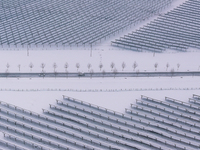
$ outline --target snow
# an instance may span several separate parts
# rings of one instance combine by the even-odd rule
[[[47,89],[53,90],[57,89],[57,90],[61,89],[74,90],[99,90],[97,91],[104,90],[115,89],[119,91],[122,89],[123,92],[125,88],[126,89],[142,89],[169,88],[198,88],[200,84],[200,77],[159,77],[152,77],[148,78],[144,77],[133,78],[129,77],[131,78],[91,78],[93,79],[87,78],[79,78],[81,79],[73,78],[58,78],[54,79],[48,78],[40,79],[36,78],[30,79],[25,78],[25,79],[20,78],[22,79],[9,78],[5,80],[6,79],[0,79],[1,83],[0,88],[0,90],[7,89],[16,89],[14,90],[22,89],[26,90],[27,89],[32,90],[30,89],[37,90],[36,89],[40,90]]]
[[[73,78],[60,78],[52,79],[48,78],[40,79],[35,78],[33,79],[9,79],[0,79],[1,84],[0,87],[1,96],[1,100],[36,112],[42,112],[42,108],[48,108],[50,103],[55,103],[55,99],[62,99],[62,94],[77,99],[88,102],[110,109],[120,112],[124,113],[124,109],[127,107],[142,95],[145,95],[153,98],[157,98],[163,100],[165,96],[170,97],[181,100],[187,102],[188,98],[192,98],[192,94],[198,94],[200,90],[200,77],[172,77],[174,78],[166,77],[158,77],[144,78],[94,78],[90,79],[84,78],[77,79]]]
[[[10,65],[9,72],[19,72],[18,64],[21,64],[20,72],[31,72],[30,67],[29,69],[29,64],[32,62],[34,66],[32,72],[41,72],[41,66],[40,68],[41,63],[45,63],[46,65],[44,69],[47,72],[53,72],[53,65],[54,61],[58,67],[55,69],[59,72],[65,72],[64,64],[67,62],[69,65],[68,72],[77,72],[76,63],[80,63],[80,67],[79,71],[88,72],[87,66],[90,62],[92,66],[91,68],[96,72],[100,72],[99,65],[101,62],[103,65],[103,70],[107,71],[111,71],[110,65],[113,61],[117,70],[122,71],[122,62],[125,62],[126,66],[124,71],[134,71],[132,66],[134,62],[137,62],[138,66],[135,70],[146,71],[155,71],[154,64],[158,63],[157,71],[170,71],[173,67],[176,71],[178,62],[180,65],[179,71],[188,71],[186,70],[194,71],[198,71],[200,66],[200,61],[199,57],[200,51],[196,50],[189,52],[170,52],[170,51],[163,53],[158,53],[154,54],[149,52],[142,53],[124,50],[101,49],[97,49],[92,51],[92,57],[90,57],[90,51],[86,50],[63,50],[41,51],[30,51],[29,56],[26,55],[26,51],[0,51],[1,58],[0,63],[0,72],[5,72],[7,68],[6,67],[7,62]],[[166,65],[169,62],[169,67],[167,70]]]

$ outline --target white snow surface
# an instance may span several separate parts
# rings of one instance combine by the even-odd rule
[[[50,79],[51,78],[37,79],[38,78],[30,79],[0,79],[1,84],[0,87],[0,96],[1,100],[24,108],[30,110],[37,112],[42,112],[42,108],[48,108],[50,103],[55,103],[56,99],[62,100],[62,95],[64,95],[94,104],[113,110],[124,113],[124,109],[130,106],[130,103],[135,103],[135,100],[140,98],[141,94],[147,96],[157,99],[164,100],[165,96],[173,98],[187,102],[188,98],[192,98],[192,94],[200,94],[200,77],[174,77],[172,78],[168,77],[158,78],[160,77],[144,78],[94,78],[90,79],[84,78],[77,79],[73,78],[68,79],[64,78]]]
[[[173,68],[180,71],[198,71],[200,68],[200,58],[199,60],[200,50],[194,50],[190,52],[175,52],[177,51],[172,52],[168,51],[164,53],[158,53],[154,54],[150,52],[144,52],[144,53],[125,50],[110,50],[106,48],[100,49],[94,49],[92,52],[92,56],[90,56],[90,50],[68,50],[36,51],[29,51],[29,56],[26,55],[26,51],[0,51],[0,57],[1,55],[0,64],[0,72],[5,72],[7,68],[6,67],[7,63],[10,65],[9,72],[30,72],[29,64],[33,62],[34,68],[33,66],[32,72],[37,72],[41,72],[41,66],[40,68],[41,63],[45,63],[45,68],[43,69],[47,72],[54,72],[53,63],[56,63],[57,65],[56,71],[61,72],[65,72],[64,64],[67,62],[69,64],[68,71],[71,72],[77,72],[76,63],[79,63],[80,65],[79,71],[88,72],[87,66],[89,62],[92,66],[91,68],[96,72],[100,72],[99,65],[101,62],[104,68],[101,68],[107,72],[111,71],[110,65],[112,61],[115,63],[115,67],[118,71],[122,71],[122,62],[125,62],[126,64],[124,71],[133,71],[133,63],[137,62],[138,66],[135,70],[144,71],[155,71],[154,64],[158,63],[157,71],[169,71]],[[180,64],[180,68],[178,70],[177,66],[178,62]],[[169,67],[167,70],[166,65],[169,62]],[[22,65],[19,71],[18,64]]]

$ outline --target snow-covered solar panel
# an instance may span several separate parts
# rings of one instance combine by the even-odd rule
[[[98,41],[107,37],[114,33],[118,32],[122,29],[132,24],[134,24],[147,18],[157,13],[162,9],[171,3],[172,0],[133,0],[58,0],[54,1],[50,0],[0,0],[0,45],[36,45],[43,44],[54,45],[58,44],[67,45],[79,44],[83,45],[87,44],[91,45]]]
[[[196,0],[188,0],[176,8],[164,14],[148,24],[137,30],[114,41],[112,41],[112,45],[115,46],[122,47],[130,49],[142,51],[143,50],[147,50],[155,52],[161,52],[165,50],[170,49],[181,51],[186,51],[190,48],[195,48],[200,49],[200,41],[199,43],[200,35],[200,30],[199,32],[200,24],[200,1]]]
[[[56,100],[57,103],[51,104],[49,109],[43,109],[43,114],[38,114],[2,101],[0,103],[0,126],[1,132],[5,135],[4,139],[0,139],[0,143],[7,148],[26,149],[33,149],[37,148],[44,149],[120,149],[189,149],[197,149],[200,147],[199,143],[200,139],[199,131],[200,127],[199,121],[195,119],[194,114],[191,114],[183,109],[179,109],[172,107],[173,101],[181,105],[178,108],[183,106],[181,101],[170,98],[171,102],[167,101],[167,96],[165,101],[158,100],[142,95],[141,100],[137,100],[137,104],[131,104],[131,109],[125,108],[125,114],[121,114],[111,110],[104,108],[72,98],[63,95],[63,100]]]

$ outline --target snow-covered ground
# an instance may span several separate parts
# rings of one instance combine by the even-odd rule
[[[1,91],[1,101],[5,101],[6,102],[38,113],[42,113],[42,108],[48,109],[49,107],[49,103],[54,104],[56,103],[56,99],[60,100],[62,99],[62,95],[64,95],[93,104],[109,109],[113,110],[118,112],[125,113],[125,108],[129,108],[131,103],[135,103],[135,99],[140,99],[141,95],[143,95],[157,99],[162,100],[164,100],[165,96],[186,102],[188,102],[188,98],[192,98],[192,94],[199,94],[200,90],[189,90],[185,90],[181,89],[183,90],[163,90],[141,91],[134,91],[112,92],[74,92],[64,91],[66,92],[60,91],[37,91],[39,92],[25,91],[15,92]]]
[[[200,94],[200,77],[166,77],[160,78],[156,77],[154,78],[96,78],[88,79],[84,78],[78,79],[72,78],[68,79],[64,78],[54,79],[47,78],[41,79],[33,78],[35,79],[0,79],[1,84],[0,86],[1,100],[30,110],[38,112],[42,112],[42,108],[48,108],[50,103],[55,103],[55,99],[62,99],[62,95],[64,95],[88,102],[123,113],[124,112],[124,108],[129,107],[129,103],[134,103],[136,98],[137,100],[142,95],[144,95],[162,100],[164,100],[164,96],[175,98],[187,102],[188,98],[192,97],[192,94]]]
[[[70,72],[77,72],[76,63],[79,63],[80,65],[79,71],[88,72],[88,68],[87,66],[89,62],[92,66],[90,69],[93,69],[95,73],[100,71],[99,64],[102,63],[104,67],[101,69],[107,71],[105,72],[111,71],[110,65],[112,61],[115,65],[115,68],[120,71],[122,71],[122,63],[125,62],[126,66],[123,71],[133,71],[133,63],[136,62],[139,66],[135,69],[141,71],[154,71],[155,69],[154,67],[155,63],[158,63],[157,71],[170,71],[173,67],[174,70],[185,71],[189,70],[192,71],[198,71],[200,68],[200,58],[199,60],[200,50],[194,50],[190,52],[179,52],[173,51],[175,52],[158,53],[154,54],[149,52],[142,53],[124,50],[117,50],[107,49],[101,48],[103,49],[94,49],[92,52],[92,56],[90,56],[90,51],[86,50],[68,50],[36,51],[29,51],[29,56],[26,55],[26,51],[0,51],[0,57],[1,55],[0,64],[0,72],[5,72],[7,68],[6,65],[9,64],[9,72],[29,72],[31,71],[29,65],[31,62],[34,66],[32,72],[41,72],[41,63],[45,63],[45,68],[43,69],[47,72],[54,72],[53,63],[57,64],[56,70],[59,72],[65,72],[64,64],[67,62],[69,66],[67,69]],[[166,67],[167,62],[169,65],[168,70]],[[21,66],[19,71],[18,67],[19,63]],[[180,64],[179,70],[177,67],[177,64]]]

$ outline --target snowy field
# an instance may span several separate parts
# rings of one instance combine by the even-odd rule
[[[9,72],[27,72],[31,72],[31,70],[29,66],[30,62],[34,65],[32,69],[32,72],[37,72],[41,72],[42,68],[41,67],[41,63],[45,64],[44,70],[47,72],[54,72],[53,63],[56,63],[57,65],[56,71],[61,72],[65,72],[66,68],[63,67],[67,61],[68,65],[67,71],[72,72],[77,72],[76,64],[79,63],[81,67],[77,70],[83,72],[88,72],[88,68],[87,66],[89,62],[91,65],[90,71],[92,68],[95,73],[100,71],[99,65],[101,62],[103,66],[101,70],[105,70],[107,72],[112,71],[110,66],[112,62],[115,64],[114,69],[115,67],[118,71],[122,71],[122,63],[124,62],[126,65],[123,71],[133,71],[133,65],[135,61],[138,65],[135,70],[139,70],[140,72],[147,71],[155,71],[154,64],[158,63],[157,71],[169,71],[172,69],[180,71],[198,71],[200,68],[200,61],[199,57],[200,51],[198,50],[194,50],[190,52],[184,52],[168,51],[164,53],[158,53],[154,54],[149,52],[142,53],[124,50],[112,50],[101,48],[103,49],[94,49],[92,52],[92,56],[90,56],[90,51],[86,50],[68,50],[36,51],[29,51],[29,56],[26,55],[26,51],[0,51],[1,58],[0,63],[0,72],[5,72],[7,69],[7,64],[9,64],[9,69],[8,67]],[[177,68],[177,64],[181,64],[179,68]],[[168,68],[166,67],[167,63],[170,64]],[[18,66],[20,63],[20,71]]]
[[[40,112],[42,111],[42,108],[47,108],[49,103],[55,103],[55,99],[62,99],[62,95],[64,95],[88,102],[123,113],[125,107],[127,107],[142,95],[144,95],[162,100],[165,96],[175,98],[187,102],[188,98],[192,98],[192,94],[199,94],[200,90],[200,77],[175,77],[171,78],[169,77],[157,78],[159,77],[151,78],[144,78],[97,78],[87,79],[83,78],[79,79],[72,78],[68,79],[64,78],[54,79],[36,79],[38,78],[30,79],[0,79],[1,84],[0,87],[1,96],[1,100],[33,111]]]

